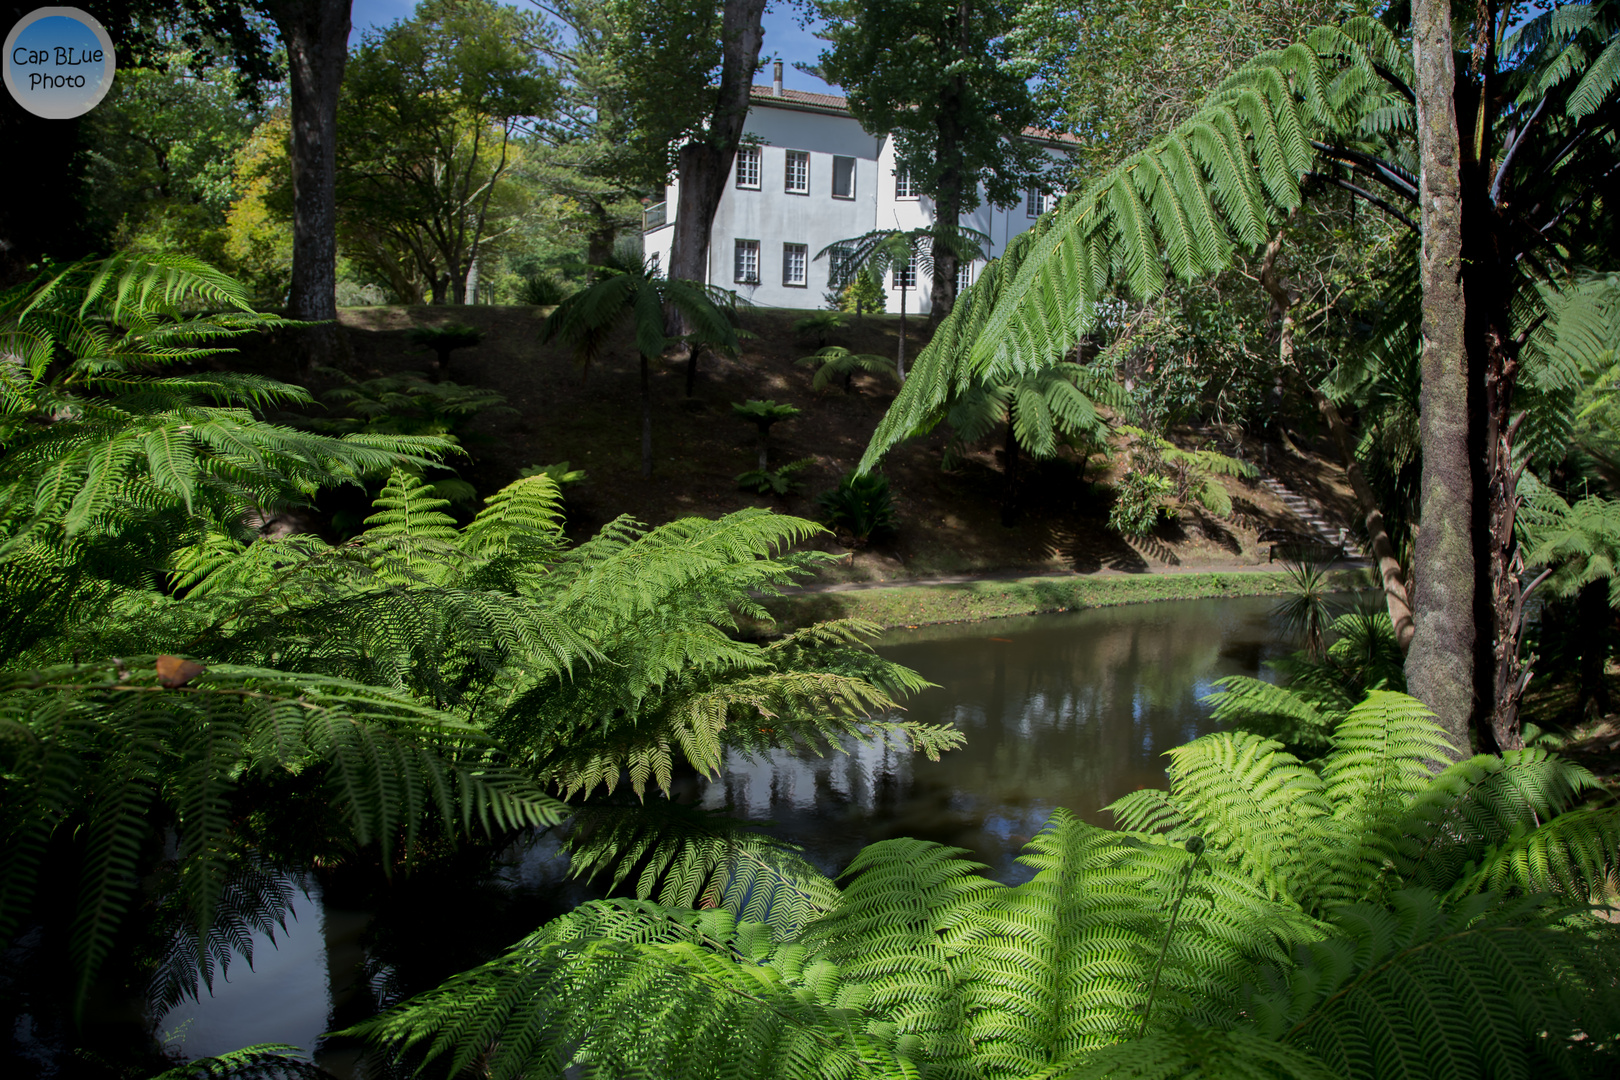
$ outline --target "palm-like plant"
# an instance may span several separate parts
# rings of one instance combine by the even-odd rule
[[[893,269],[901,292],[899,337],[896,370],[900,382],[906,381],[906,299],[912,275],[920,270],[932,276],[935,245],[939,244],[953,252],[960,261],[967,263],[986,258],[982,245],[989,242],[988,236],[971,229],[937,223],[933,226],[908,230],[875,230],[859,236],[836,241],[817,253],[816,259],[830,256],[838,258],[839,285],[862,276],[879,288],[885,274]]]
[[[1171,792],[1140,792],[1114,805],[1126,832],[1092,828],[1059,811],[1024,853],[1034,879],[1012,888],[984,879],[959,850],[903,839],[872,845],[823,891],[761,889],[696,911],[634,901],[595,901],[545,926],[498,958],[351,1030],[398,1059],[443,1059],[453,1073],[475,1061],[495,1075],[554,1075],[576,1062],[595,1075],[992,1078],[1215,1075],[1311,1078],[1417,1075],[1605,1075],[1620,1009],[1612,974],[1617,932],[1581,906],[1608,887],[1620,841],[1620,809],[1580,804],[1595,780],[1543,750],[1469,759],[1434,775],[1429,765],[1446,741],[1420,704],[1399,694],[1375,694],[1349,714],[1319,765],[1303,765],[1266,740],[1240,733],[1211,735],[1172,752]]]
[[[802,358],[797,362],[799,366],[814,367],[815,371],[812,381],[812,389],[817,392],[825,391],[835,380],[841,380],[844,392],[850,394],[853,375],[864,372],[879,377],[896,377],[895,366],[884,357],[873,354],[860,354],[840,346],[827,346],[811,356]]]
[[[755,425],[759,435],[758,445],[759,449],[758,470],[762,473],[769,471],[769,431],[777,423],[800,415],[800,410],[793,406],[777,403],[771,400],[751,399],[743,403],[733,403],[732,409],[734,417]]]
[[[543,342],[559,339],[572,345],[582,366],[591,364],[607,341],[626,324],[630,324],[640,360],[641,414],[641,476],[652,475],[651,363],[673,343],[684,340],[695,349],[702,344],[733,352],[740,346],[732,315],[736,298],[724,289],[684,280],[665,278],[648,264],[637,267],[598,267],[598,281],[563,300],[545,320],[540,333]],[[664,310],[676,311],[692,330],[678,338],[665,337]]]

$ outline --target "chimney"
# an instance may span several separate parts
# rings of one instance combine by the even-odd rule
[[[783,65],[782,61],[778,60],[774,62],[772,96],[779,97],[783,96]]]

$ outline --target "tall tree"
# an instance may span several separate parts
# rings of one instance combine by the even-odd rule
[[[661,186],[672,173],[679,176],[679,189],[668,277],[699,282],[706,281],[710,229],[735,156],[750,106],[752,82],[763,41],[762,19],[767,0],[708,0],[694,4],[675,0],[613,0],[615,27],[612,54],[622,71],[626,101],[635,119],[630,141],[657,170],[648,179]],[[682,318],[678,310],[671,309],[671,330]]]
[[[1439,454],[1425,478],[1417,580],[1413,686],[1430,696],[1459,753],[1475,734],[1485,748],[1508,750],[1520,743],[1517,704],[1526,680],[1519,643],[1524,599],[1515,523],[1522,458],[1517,433],[1569,426],[1576,378],[1524,349],[1544,313],[1548,288],[1575,267],[1611,257],[1617,219],[1609,192],[1620,169],[1611,135],[1620,119],[1620,25],[1608,0],[1556,7],[1500,42],[1500,8],[1481,9],[1473,51],[1453,60],[1443,13],[1419,22],[1416,52],[1386,25],[1363,17],[1312,30],[1301,43],[1259,56],[1223,83],[1196,114],[1076,193],[1054,217],[1015,239],[940,327],[872,440],[863,467],[912,430],[960,376],[1006,367],[1022,373],[1057,359],[1096,322],[1095,301],[1111,288],[1151,297],[1166,287],[1167,269],[1185,280],[1198,280],[1227,266],[1235,250],[1263,245],[1268,227],[1299,205],[1303,180],[1342,188],[1405,224],[1411,209],[1435,218],[1424,274],[1424,451]],[[1454,151],[1441,141],[1448,113],[1458,125]],[[1531,396],[1514,404],[1519,380],[1528,371]],[[1418,63],[1425,65],[1420,123]],[[1424,184],[1437,194],[1425,205]]]
[[[257,0],[276,26],[287,54],[291,127],[290,152],[294,198],[292,271],[286,315],[293,319],[328,324],[305,331],[304,360],[330,364],[341,356],[345,343],[336,325],[337,210],[336,205],[336,121],[339,92],[347,60],[352,0]]]
[[[379,261],[398,267],[390,278],[410,277],[428,283],[433,303],[464,302],[469,273],[485,246],[516,225],[509,178],[516,154],[515,135],[524,119],[549,112],[557,95],[556,78],[529,43],[543,34],[538,18],[489,0],[425,0],[413,16],[367,38],[351,57],[349,75],[341,92],[340,217],[345,236],[375,239]]]
[[[1422,525],[1417,538],[1415,561],[1421,572],[1414,636],[1407,666],[1408,687],[1434,711],[1462,757],[1469,751],[1468,734],[1474,707],[1475,615],[1475,568],[1468,359],[1463,338],[1461,150],[1454,95],[1456,89],[1450,0],[1415,0],[1412,9],[1422,243],[1422,386],[1420,428],[1424,451],[1421,489]]]
[[[1022,136],[1038,115],[1022,70],[1013,62],[1005,35],[1019,5],[1005,0],[819,0],[815,8],[828,23],[824,35],[832,45],[820,55],[820,74],[846,91],[851,111],[867,130],[894,135],[897,167],[906,171],[921,192],[933,201],[935,221],[945,230],[934,244],[930,318],[936,322],[951,310],[956,298],[960,257],[944,236],[959,228],[962,214],[978,207],[982,196],[995,204],[1010,204],[1029,188],[1049,185],[1054,169],[1044,149]]]

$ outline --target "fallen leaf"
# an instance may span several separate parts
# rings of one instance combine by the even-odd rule
[[[155,665],[159,681],[165,688],[181,688],[206,670],[204,664],[170,655],[158,655]]]

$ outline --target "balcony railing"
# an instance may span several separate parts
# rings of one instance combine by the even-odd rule
[[[644,233],[652,231],[663,226],[668,223],[667,202],[661,202],[644,208],[642,215],[642,228]]]

